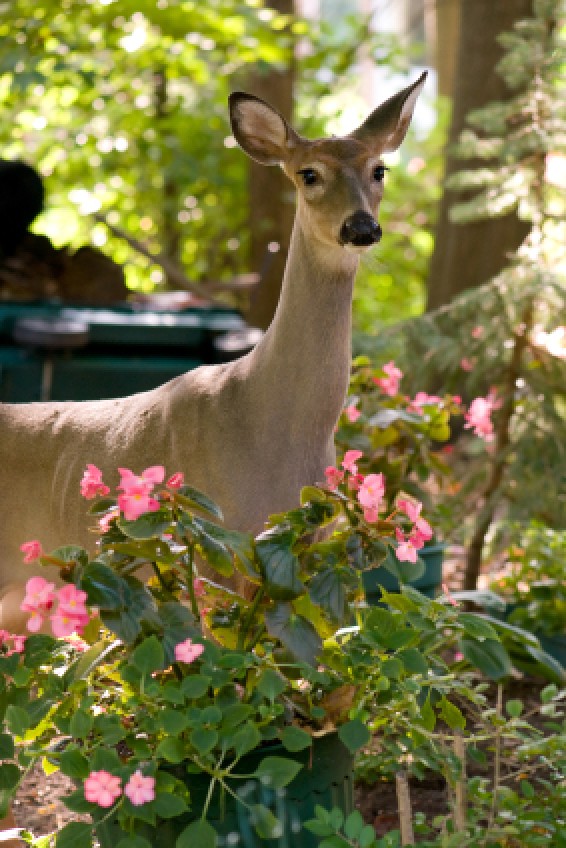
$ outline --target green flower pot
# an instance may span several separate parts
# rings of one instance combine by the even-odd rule
[[[424,570],[420,577],[407,583],[429,598],[433,598],[440,593],[442,582],[442,572],[445,544],[425,545],[419,552],[419,559],[424,563]],[[363,573],[363,582],[367,603],[374,606],[381,601],[381,587],[390,592],[400,592],[400,583],[396,576],[382,566]]]
[[[254,779],[232,780],[229,785],[247,805],[261,804],[269,809],[277,818],[281,826],[281,833],[274,839],[261,838],[257,835],[246,806],[231,795],[215,789],[206,819],[218,831],[218,848],[233,846],[241,848],[317,848],[320,839],[303,828],[303,823],[314,816],[315,805],[320,805],[329,809],[338,805],[347,816],[353,809],[353,758],[335,733],[313,739],[313,747],[300,752],[290,753],[279,744],[252,751],[239,762],[237,772],[246,774],[253,773],[265,756],[279,756],[294,759],[304,766],[291,783],[283,789],[273,791]],[[191,811],[173,820],[159,820],[155,826],[139,823],[137,833],[147,839],[154,848],[174,848],[177,837],[193,821],[200,817],[209,789],[210,778],[203,774],[185,774],[180,766],[175,772],[176,776],[184,780],[190,792]],[[127,835],[120,828],[114,818],[110,818],[95,829],[101,848],[113,848]]]

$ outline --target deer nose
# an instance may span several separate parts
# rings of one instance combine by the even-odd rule
[[[381,227],[369,213],[362,211],[357,211],[347,218],[342,225],[340,232],[340,240],[342,244],[351,244],[355,246],[368,246],[379,241],[381,237],[382,233]]]

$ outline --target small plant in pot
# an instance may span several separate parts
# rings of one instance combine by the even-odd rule
[[[0,692],[2,805],[4,810],[26,771],[40,759],[47,774],[60,768],[77,786],[64,800],[70,810],[90,815],[91,821],[67,823],[53,838],[57,848],[92,845],[95,837],[103,848],[186,848],[236,844],[256,847],[274,845],[315,846],[301,822],[313,816],[315,804],[351,806],[352,755],[370,740],[370,725],[402,711],[426,732],[433,714],[446,715],[451,673],[443,658],[451,648],[492,669],[494,652],[501,658],[500,674],[508,672],[492,628],[479,617],[427,599],[413,590],[392,597],[389,610],[371,610],[361,604],[363,570],[377,566],[387,553],[397,530],[409,536],[417,523],[400,510],[389,516],[383,496],[355,469],[345,472],[345,491],[330,485],[305,488],[298,508],[273,517],[266,531],[256,538],[223,528],[219,508],[175,474],[167,480],[160,465],[138,474],[121,468],[120,494],[114,499],[94,466],[87,467],[81,487],[83,496],[94,499],[90,512],[97,521],[98,542],[93,556],[73,544],[44,555],[37,540],[22,545],[27,559],[60,568],[62,589],[41,577],[30,578],[23,607],[30,614],[28,639],[3,634],[0,663],[4,683]],[[206,561],[221,581],[238,569],[256,586],[251,601],[198,573],[198,561]],[[50,842],[27,835],[28,843],[45,846]],[[37,632],[49,625],[54,636]],[[346,485],[356,476],[357,489]]]
[[[435,526],[440,526],[447,507],[443,500],[449,492],[450,468],[443,454],[443,444],[451,437],[450,422],[452,417],[463,413],[460,397],[450,395],[441,397],[419,392],[412,398],[404,395],[401,389],[403,374],[393,361],[375,367],[367,357],[358,357],[353,364],[349,395],[339,422],[336,441],[340,455],[338,465],[348,451],[356,450],[363,453],[358,465],[363,473],[382,473],[387,480],[387,507],[392,513],[400,502],[415,501],[424,505]],[[403,569],[392,548],[381,572],[367,573],[364,583],[368,600],[371,604],[380,600],[380,585],[392,591],[401,583],[408,582],[430,597],[437,594],[442,582],[442,562],[445,545],[434,537],[423,540],[425,544],[407,548]]]

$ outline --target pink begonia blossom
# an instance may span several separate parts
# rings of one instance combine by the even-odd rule
[[[352,474],[356,475],[358,473],[358,469],[356,464],[358,459],[360,459],[363,455],[362,451],[356,450],[348,450],[345,454],[343,460],[341,464],[344,469]]]
[[[204,645],[197,643],[193,643],[191,639],[189,638],[184,641],[176,645],[174,651],[176,660],[180,662],[191,663],[199,657],[204,652]]]
[[[111,509],[99,518],[98,523],[100,530],[104,533],[108,532],[111,524],[114,519],[119,516],[120,508],[116,506],[111,508]]]
[[[461,369],[467,372],[471,372],[475,366],[475,360],[465,357],[463,357],[460,362]]]
[[[20,551],[24,554],[24,563],[28,564],[39,558],[43,555],[43,550],[41,544],[38,540],[32,540],[22,544],[20,547]]]
[[[122,793],[121,784],[121,779],[104,770],[90,772],[84,783],[84,794],[86,800],[99,806],[104,808],[108,808],[112,806]]]
[[[475,434],[487,441],[491,441],[494,437],[493,431],[494,429],[491,419],[491,415],[494,409],[497,408],[497,402],[493,393],[485,397],[479,397],[473,400],[464,416],[466,420],[465,429],[473,428]]]
[[[481,338],[481,335],[482,337],[484,331],[484,327],[480,325],[478,325],[473,328],[471,332],[471,336],[476,339]]]
[[[422,412],[422,406],[433,405],[443,402],[439,396],[430,395],[423,391],[419,391],[409,403],[408,408],[411,411]]]
[[[121,476],[120,483],[117,488],[127,494],[131,492],[136,494],[143,490],[147,495],[151,492],[156,484],[162,483],[165,477],[165,470],[163,466],[151,466],[144,470],[141,475],[137,475],[128,468],[118,468]]]
[[[104,484],[102,480],[102,471],[93,464],[87,464],[87,468],[84,473],[80,485],[81,495],[86,499],[92,499],[98,496],[104,496],[110,493],[109,487]]]
[[[20,606],[21,611],[32,613],[27,623],[27,629],[33,632],[39,631],[43,624],[45,618],[52,608],[56,597],[55,588],[55,584],[49,582],[42,577],[31,577],[26,584],[26,594]]]
[[[390,396],[394,396],[398,393],[400,382],[403,376],[403,372],[391,361],[383,366],[382,369],[387,376],[379,378],[374,378],[374,382],[380,387],[384,394]]]
[[[355,423],[359,419],[361,415],[361,411],[357,407],[355,404],[349,404],[344,411],[347,418],[351,423]]]
[[[359,474],[351,475],[348,479],[347,485],[349,490],[354,491],[358,491],[360,487],[364,480],[364,474]]]
[[[138,769],[130,778],[124,789],[124,793],[134,806],[140,806],[146,803],[153,801],[155,797],[155,778],[150,776],[144,776]]]
[[[142,485],[136,490],[132,485],[127,492],[118,497],[118,506],[125,519],[131,521],[135,520],[145,513],[158,511],[160,505],[158,501],[150,496]]]
[[[184,483],[184,474],[181,472],[176,472],[167,480],[166,484],[169,488],[178,489],[182,487]]]
[[[23,653],[25,649],[25,644],[27,637],[23,635],[13,634],[6,630],[0,630],[0,647],[5,649],[4,655],[9,657],[16,653],[19,654]]]
[[[360,486],[357,493],[357,499],[363,508],[365,520],[372,523],[378,520],[378,514],[385,495],[385,483],[383,473],[367,475]]]
[[[395,549],[396,556],[399,561],[407,561],[412,563],[416,563],[417,557],[417,551],[411,539],[406,539],[400,528],[396,528],[396,536],[398,543],[397,547]]]
[[[325,473],[326,481],[328,487],[331,491],[335,491],[344,478],[344,472],[332,466],[330,466],[325,469]]]
[[[205,596],[206,593],[204,581],[198,577],[193,579],[193,587],[194,593],[197,598]]]
[[[420,516],[422,508],[422,503],[418,501],[413,501],[406,499],[399,499],[397,503],[398,509],[406,514],[414,526],[411,533],[411,540],[415,548],[421,548],[425,542],[431,540],[433,533],[430,523]]]

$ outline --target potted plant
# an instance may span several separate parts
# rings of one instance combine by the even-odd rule
[[[399,504],[410,502],[424,503],[427,513],[434,516],[434,523],[441,519],[443,508],[438,504],[440,494],[446,494],[450,470],[443,455],[444,444],[451,437],[450,422],[452,416],[462,413],[461,398],[450,395],[441,397],[419,392],[412,399],[401,392],[402,371],[392,361],[376,367],[363,355],[354,361],[349,395],[339,422],[336,440],[342,463],[347,451],[362,451],[359,466],[362,473],[382,473],[388,481],[387,506],[390,513],[394,513]],[[369,603],[380,602],[381,586],[394,591],[403,582],[408,582],[430,597],[437,595],[442,583],[442,566],[445,544],[430,535],[416,551],[409,550],[402,569],[392,546],[380,571],[368,572],[363,579]]]
[[[73,779],[77,789],[63,800],[72,811],[89,814],[92,821],[67,823],[56,835],[56,848],[91,845],[95,836],[102,848],[209,847],[228,843],[233,833],[247,848],[283,844],[314,848],[313,835],[301,827],[317,805],[352,808],[352,755],[370,739],[370,728],[387,722],[387,734],[409,721],[426,735],[434,716],[460,715],[447,698],[455,679],[444,659],[451,648],[500,676],[510,669],[491,626],[480,618],[407,589],[404,595],[384,596],[386,609],[364,608],[360,576],[385,558],[398,529],[408,537],[418,524],[402,511],[387,515],[383,488],[375,488],[375,475],[360,476],[358,470],[345,471],[341,482],[304,489],[299,507],[272,518],[267,530],[256,538],[223,528],[219,508],[175,474],[166,480],[164,468],[155,465],[138,475],[121,468],[120,494],[113,498],[95,466],[88,466],[80,488],[98,525],[95,555],[71,544],[46,555],[37,540],[21,545],[27,559],[60,568],[62,587],[37,576],[30,578],[22,608],[30,614],[27,639],[2,633],[0,711],[2,723],[1,816],[27,768],[40,759],[47,774],[58,768]],[[256,586],[252,599],[246,599],[220,584],[236,567]],[[218,573],[219,583],[199,577],[198,561],[204,560]],[[54,635],[37,632],[50,626]]]

